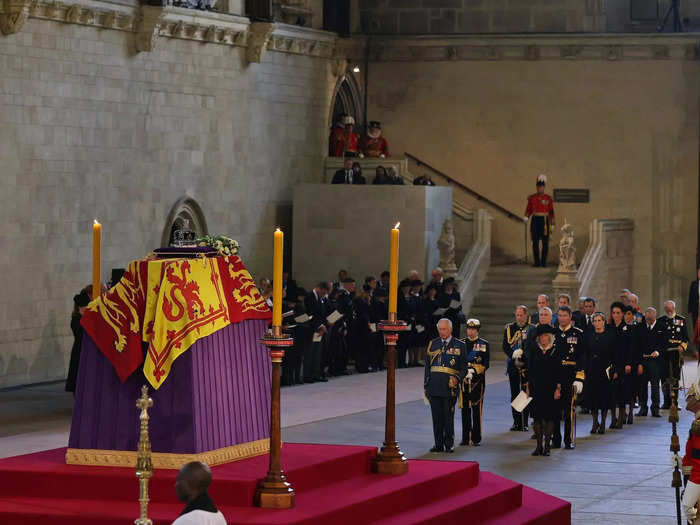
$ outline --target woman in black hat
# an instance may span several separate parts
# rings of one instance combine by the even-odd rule
[[[554,423],[560,410],[561,388],[561,363],[562,357],[555,344],[555,328],[548,324],[539,324],[536,330],[536,341],[528,355],[527,372],[528,376],[527,391],[532,398],[529,408],[534,421],[534,427],[537,444],[532,456],[549,456],[550,452]]]
[[[586,338],[585,347],[588,353],[585,389],[587,393],[586,398],[594,422],[590,433],[604,434],[607,414],[611,399],[611,385],[610,380],[612,360],[613,340],[611,332],[607,331],[604,313],[596,312],[592,317],[593,331],[585,332]],[[599,411],[601,416],[600,422],[598,418]]]
[[[77,382],[79,363],[80,359],[83,330],[80,322],[83,314],[90,301],[90,296],[85,288],[80,293],[74,296],[74,308],[72,313],[70,326],[74,336],[74,342],[72,347],[68,372],[65,388],[66,391],[75,393]]]

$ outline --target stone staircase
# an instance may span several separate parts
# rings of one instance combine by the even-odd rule
[[[536,268],[523,264],[491,265],[477,293],[469,313],[468,317],[477,317],[482,323],[481,335],[491,343],[491,360],[505,360],[501,347],[504,327],[506,323],[511,322],[514,318],[513,312],[516,305],[524,303],[532,314],[535,308],[537,295],[544,293],[550,295],[550,303],[556,303],[556,298],[552,297],[552,281],[556,273],[556,267]]]

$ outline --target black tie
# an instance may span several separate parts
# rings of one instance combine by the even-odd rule
[[[351,173],[350,171],[346,171],[346,183],[349,184],[351,183],[350,174]]]

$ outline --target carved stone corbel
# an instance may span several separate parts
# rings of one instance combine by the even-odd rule
[[[331,65],[332,69],[331,68],[332,74],[336,77],[341,77],[345,75],[348,67],[348,63],[347,59],[343,58],[338,58],[333,61]]]
[[[274,28],[274,24],[266,22],[254,22],[249,25],[246,55],[248,63],[260,63],[265,53],[266,49]]]
[[[136,49],[140,52],[149,52],[155,49],[163,20],[163,7],[159,6],[142,5],[141,11],[136,31]]]
[[[26,21],[29,17],[30,10],[33,3],[29,0],[2,0],[3,11],[0,14],[0,31],[5,35],[14,34],[21,30]]]

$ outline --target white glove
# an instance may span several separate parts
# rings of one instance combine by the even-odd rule
[[[469,369],[467,373],[466,378],[467,380],[471,380],[473,377],[474,373],[473,369]]]
[[[526,216],[523,217],[523,222],[526,223],[528,222],[528,217]]]
[[[575,391],[577,395],[580,395],[582,393],[583,389],[583,384],[582,382],[577,380],[573,382],[573,386]]]
[[[676,465],[680,471],[683,467],[682,463],[682,459],[679,455],[672,453],[670,459],[671,467],[675,469]]]
[[[658,351],[653,351],[651,354],[651,356],[655,358],[660,356]]]
[[[523,351],[522,349],[518,349],[514,351],[513,350],[512,357],[514,359],[521,359],[523,355]]]
[[[359,153],[358,156],[358,157],[362,159],[363,157],[364,159],[364,155],[363,153]]]
[[[700,485],[688,480],[682,499],[682,507],[687,520],[692,523],[693,523],[697,515],[697,510],[696,506],[700,497]]]

